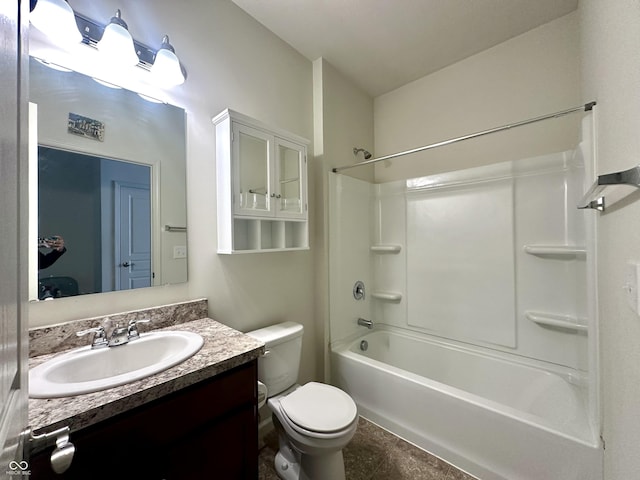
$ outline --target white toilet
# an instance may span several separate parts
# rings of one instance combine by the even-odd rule
[[[345,475],[342,451],[354,435],[358,421],[357,408],[352,398],[342,390],[326,384],[310,382],[302,386],[297,384],[302,342],[303,326],[293,322],[285,322],[246,333],[265,343],[265,355],[258,359],[258,378],[266,387],[269,407],[273,413],[273,421],[279,435],[279,450],[275,458],[275,467],[279,477],[286,480],[345,480]]]

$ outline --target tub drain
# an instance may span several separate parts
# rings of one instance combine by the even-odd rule
[[[368,342],[366,340],[362,340],[360,343],[360,348],[362,351],[366,351],[368,348]]]

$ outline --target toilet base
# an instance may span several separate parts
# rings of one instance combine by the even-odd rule
[[[303,455],[294,451],[288,446],[282,446],[276,455],[274,464],[278,477],[284,480],[346,480],[344,466],[343,454],[341,450],[327,455],[314,456],[310,455]]]
[[[299,480],[300,476],[300,464],[295,461],[291,461],[290,455],[281,451],[278,451],[275,457],[274,464],[276,472],[279,478],[285,480]]]

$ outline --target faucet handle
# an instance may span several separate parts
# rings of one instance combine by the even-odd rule
[[[90,333],[95,333],[92,343],[91,347],[96,348],[106,346],[108,345],[108,343],[105,330],[103,326],[99,326],[97,327],[91,328],[77,332],[76,333],[77,336],[83,336]]]
[[[129,340],[133,340],[139,338],[139,333],[137,328],[137,324],[140,323],[148,323],[152,320],[148,319],[142,319],[138,320],[130,320],[128,326],[128,336]]]
[[[129,339],[128,332],[128,328],[124,327],[120,327],[117,322],[112,332],[108,342],[108,346],[110,347],[122,345],[128,343]]]

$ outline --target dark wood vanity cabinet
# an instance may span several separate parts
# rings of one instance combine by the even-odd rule
[[[32,479],[137,479],[160,480],[225,479],[258,479],[257,398],[257,361],[248,363],[77,432],[71,432],[71,441],[77,449],[70,469],[62,475],[55,474],[49,466],[50,448],[31,458],[30,466]]]

